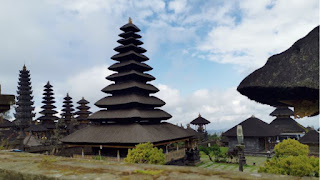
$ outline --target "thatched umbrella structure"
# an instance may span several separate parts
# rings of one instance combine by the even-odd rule
[[[288,49],[282,53],[271,56],[263,67],[255,71],[245,78],[240,84],[237,89],[240,93],[257,102],[274,106],[280,106],[287,105],[294,107],[294,113],[295,117],[300,117],[311,116],[319,114],[319,26],[310,31],[311,32],[301,39],[297,41]]]

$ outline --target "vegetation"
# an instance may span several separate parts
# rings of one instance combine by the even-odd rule
[[[215,140],[218,141],[216,140],[221,140],[221,136],[216,133],[212,134],[211,133],[208,137],[209,140]]]
[[[209,157],[210,161],[221,162],[226,162],[227,160],[227,153],[228,149],[226,148],[222,148],[221,150],[221,146],[220,148],[217,144],[213,144],[215,145],[209,147],[199,146],[199,150],[206,154]],[[213,161],[212,156],[214,156],[214,160]]]
[[[265,162],[264,166],[259,168],[259,172],[262,172],[278,174],[298,176],[314,176],[319,177],[319,158],[313,157],[308,157],[309,150],[307,145],[304,145],[293,139],[288,139],[276,145],[274,149],[276,154],[272,159]]]
[[[309,147],[306,145],[300,143],[296,140],[292,139],[286,139],[288,140],[283,140],[282,142],[278,144],[274,147],[275,155],[278,157],[283,157],[293,155],[291,156],[296,156],[300,155],[307,156],[309,153]]]
[[[149,143],[144,143],[136,145],[137,146],[133,149],[129,149],[127,157],[124,160],[125,162],[134,163],[156,164],[165,164],[165,156],[161,149],[159,149],[156,147],[154,147],[152,143],[148,142]]]

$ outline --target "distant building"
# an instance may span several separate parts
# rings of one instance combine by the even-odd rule
[[[245,152],[256,152],[267,151],[273,148],[276,142],[277,138],[277,137],[280,133],[279,131],[271,126],[265,122],[253,116],[237,124],[242,126],[244,138]],[[228,138],[228,145],[229,149],[233,149],[238,143],[237,138],[237,125],[232,128],[228,130],[224,133],[221,135]]]
[[[283,139],[287,139],[289,138],[298,140],[301,137],[305,134],[306,130],[306,128],[300,124],[290,117],[294,115],[294,113],[292,110],[285,106],[279,106],[269,115],[277,117],[269,124],[273,127],[279,130],[280,131],[279,140],[282,141]]]
[[[308,133],[307,133],[300,139],[299,140],[300,143],[308,145],[309,147],[310,152],[308,153],[311,155],[319,156],[319,132],[318,132],[315,130],[309,130]]]

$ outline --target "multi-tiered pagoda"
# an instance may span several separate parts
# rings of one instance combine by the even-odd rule
[[[86,125],[90,123],[90,120],[89,122],[88,118],[91,113],[90,110],[89,112],[90,107],[86,105],[90,103],[82,97],[82,99],[76,103],[80,104],[78,105],[80,106],[77,106],[78,111],[74,113],[78,116],[76,117],[77,121],[81,124],[79,125]]]
[[[139,39],[142,37],[136,33],[141,30],[129,20],[129,23],[119,28],[124,32],[119,35],[122,39],[118,40],[121,45],[113,49],[119,53],[110,58],[118,62],[109,67],[109,69],[117,72],[105,78],[114,82],[101,90],[111,95],[104,97],[94,104],[102,110],[92,114],[89,119],[94,124],[77,131],[61,140],[72,146],[81,146],[90,144],[94,151],[100,150],[103,147],[102,153],[106,155],[113,155],[121,149],[120,154],[125,156],[127,152],[126,148],[130,148],[139,143],[150,142],[157,146],[164,147],[172,142],[189,141],[192,135],[189,131],[169,123],[163,122],[162,121],[170,119],[171,115],[158,108],[164,106],[165,102],[154,96],[150,95],[160,91],[149,82],[156,79],[146,72],[153,69],[145,63],[149,58],[142,54],[147,51],[143,48],[139,46],[143,44]],[[113,150],[118,149],[118,151]]]
[[[287,139],[288,138],[297,139],[297,140],[305,134],[306,130],[306,128],[300,124],[290,117],[290,116],[294,116],[294,112],[286,106],[279,106],[269,115],[277,117],[269,124],[273,127],[279,130],[281,134],[279,136],[279,140]]]
[[[61,115],[64,120],[66,124],[70,124],[74,114],[74,110],[72,102],[72,98],[70,97],[68,93],[67,93],[66,97],[64,99],[63,103],[63,107],[62,111],[63,113]]]
[[[17,100],[17,107],[15,108],[16,112],[14,115],[15,119],[15,123],[24,133],[24,129],[30,126],[31,122],[32,124],[33,117],[35,117],[35,113],[33,113],[34,108],[33,106],[34,102],[31,100],[33,99],[32,92],[31,88],[32,88],[31,84],[30,71],[26,69],[28,68],[24,65],[22,70],[20,70],[17,95],[18,93]]]
[[[45,87],[43,95],[44,95],[42,103],[44,103],[44,105],[40,108],[44,109],[39,113],[43,115],[42,116],[38,118],[43,126],[50,130],[50,134],[53,134],[53,129],[57,128],[56,127],[55,124],[55,120],[59,119],[58,118],[58,117],[54,115],[58,112],[53,109],[57,108],[53,105],[55,103],[53,95],[54,95],[52,87],[53,87],[48,81],[46,85],[43,87]]]

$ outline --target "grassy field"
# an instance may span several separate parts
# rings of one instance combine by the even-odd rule
[[[199,167],[211,169],[221,170],[234,171],[239,171],[239,166],[238,164],[224,163],[218,163],[210,161],[207,155],[206,155],[202,152],[200,152],[201,159],[202,163],[197,166]],[[247,164],[248,165],[244,166],[244,172],[255,173],[257,173],[259,166],[262,166],[266,160],[268,158],[264,157],[250,156],[246,156],[246,160]],[[223,152],[227,152],[229,148],[223,147],[222,146],[220,150]],[[255,163],[255,165],[252,164]],[[234,159],[233,162],[235,161]]]

